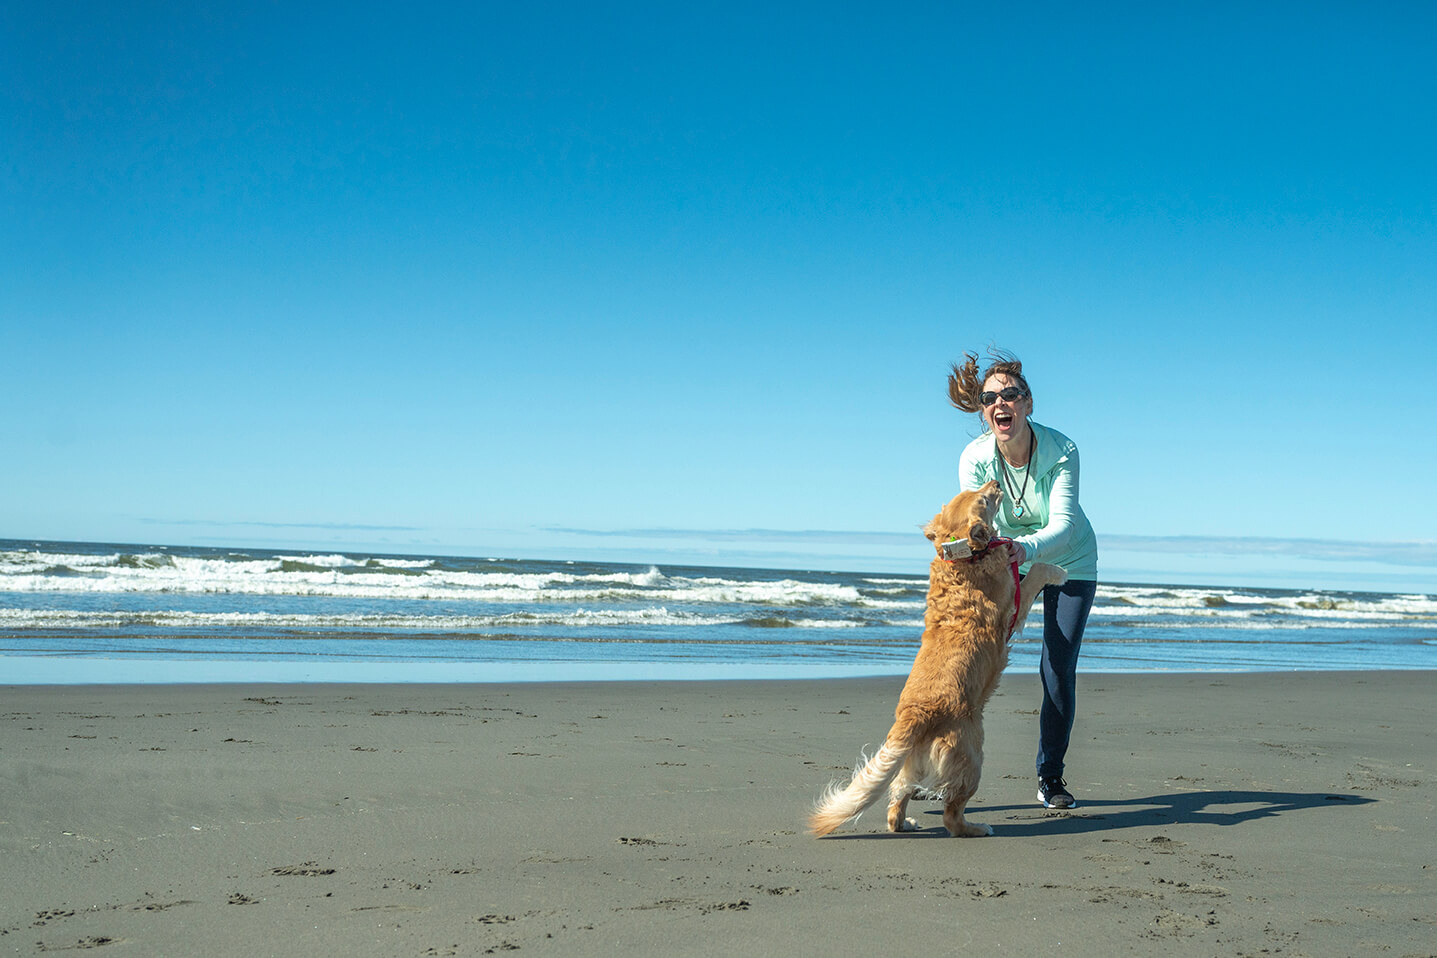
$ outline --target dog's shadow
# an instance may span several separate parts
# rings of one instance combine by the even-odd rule
[[[1245,790],[1214,790],[1172,793],[1120,800],[1080,799],[1080,807],[1069,812],[1028,805],[970,805],[965,814],[969,820],[992,825],[995,837],[1024,837],[1080,834],[1140,827],[1158,827],[1179,824],[1205,824],[1232,826],[1294,812],[1373,803],[1375,799],[1363,796],[1325,792],[1310,793]],[[940,823],[936,828],[900,833],[884,832],[835,836],[829,838],[868,839],[918,837],[950,837]],[[908,812],[942,818],[942,804],[934,802],[932,809],[916,809],[917,799]]]

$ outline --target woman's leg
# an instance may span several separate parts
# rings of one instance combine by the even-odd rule
[[[1037,759],[1038,778],[1061,778],[1076,711],[1076,666],[1082,637],[1096,591],[1096,582],[1092,580],[1071,580],[1060,586],[1047,586],[1044,591],[1044,629],[1040,668],[1043,696],[1040,718],[1040,735]]]

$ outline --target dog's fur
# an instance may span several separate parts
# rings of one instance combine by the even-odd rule
[[[816,805],[808,824],[814,835],[824,836],[859,814],[889,790],[888,825],[890,831],[916,830],[916,824],[905,816],[908,802],[925,783],[944,798],[944,825],[951,835],[967,837],[993,834],[988,826],[964,820],[963,811],[979,785],[983,745],[982,709],[996,688],[1007,661],[1011,635],[1019,631],[1035,597],[1046,585],[1066,582],[1066,572],[1055,565],[1034,562],[1015,597],[1014,577],[1002,543],[984,553],[993,537],[993,519],[1003,493],[996,481],[953,498],[923,529],[939,553],[932,563],[921,645],[895,711],[895,721],[879,751],[856,769],[850,783],[832,783]],[[949,561],[942,556],[942,543],[954,537],[967,540],[975,558]]]

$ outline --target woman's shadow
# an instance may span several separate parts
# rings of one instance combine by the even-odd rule
[[[1231,826],[1294,812],[1370,803],[1375,799],[1347,794],[1244,790],[1209,790],[1169,793],[1119,800],[1085,800],[1071,813],[1029,805],[978,806],[968,812],[982,822],[984,813],[1024,813],[1017,817],[1007,815],[1000,826],[1003,833],[1037,835],[1076,834],[1127,828],[1185,823]],[[941,817],[942,808],[927,812]]]
[[[1118,800],[1104,799],[1080,800],[1080,806],[1070,812],[1027,805],[972,805],[964,812],[971,820],[993,825],[995,835],[1012,837],[1066,835],[1140,827],[1156,827],[1189,823],[1231,826],[1290,813],[1372,803],[1376,799],[1348,794],[1242,790],[1209,790],[1171,793]],[[832,838],[896,838],[920,834],[948,837],[941,823],[942,805],[937,803],[930,809],[920,811],[921,816],[937,816],[936,828],[920,832],[852,834]],[[910,814],[919,810],[910,805]]]

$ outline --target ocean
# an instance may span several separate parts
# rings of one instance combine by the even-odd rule
[[[269,681],[488,681],[822,677],[906,674],[921,636],[927,576],[583,562],[0,540],[0,684]],[[1437,669],[1437,594],[1102,583],[1084,640],[1079,669],[1087,672]],[[1042,614],[1036,606],[1025,634],[1014,641],[1009,670],[1036,670]]]

